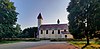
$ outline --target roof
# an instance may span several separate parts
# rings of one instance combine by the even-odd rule
[[[40,12],[37,18],[38,19],[43,19],[41,14]]]
[[[70,34],[70,32],[68,31],[61,31],[62,34]]]
[[[56,30],[60,29],[58,30],[64,29],[68,29],[68,25],[66,24],[48,24],[44,25],[41,25],[39,29],[47,30],[45,29],[49,30],[53,30],[52,29]]]

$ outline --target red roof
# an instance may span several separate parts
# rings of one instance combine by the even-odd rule
[[[68,29],[68,25],[66,24],[48,24],[44,25],[41,25],[40,28],[41,29],[47,30],[46,29],[48,30],[55,29],[55,30],[58,29],[56,30],[61,29],[59,30],[64,29]]]
[[[70,32],[66,31],[61,31],[62,34],[70,34]]]

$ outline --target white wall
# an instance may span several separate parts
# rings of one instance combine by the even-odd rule
[[[62,34],[62,38],[66,38],[65,35],[67,35],[67,38],[70,39],[70,38],[73,39],[73,36],[70,34]]]
[[[41,30],[39,30],[39,38],[44,38],[45,34],[44,35],[44,30],[42,35],[41,33]]]
[[[43,31],[43,34],[41,34],[41,30],[39,30],[39,38],[65,38],[65,36],[61,34],[61,31],[64,31],[64,30],[60,30],[60,34],[58,34],[58,30],[54,30],[54,34],[52,34],[52,32],[53,30],[48,30],[48,34],[46,34],[46,30],[42,30]],[[68,36],[69,36],[69,35]],[[69,38],[69,37],[68,37]]]
[[[42,19],[38,19],[38,29],[40,27],[42,23]]]

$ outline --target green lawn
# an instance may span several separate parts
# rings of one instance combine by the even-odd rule
[[[89,45],[84,49],[100,49],[100,41],[90,41],[90,45]],[[74,45],[81,48],[86,44],[86,41],[67,41],[70,43],[73,45]]]
[[[6,44],[11,43],[22,42],[36,42],[41,40],[39,39],[30,39],[26,38],[28,39],[24,39],[14,40],[4,40],[0,41],[0,44]]]
[[[0,44],[6,44],[11,43],[22,42],[20,41],[0,41]]]

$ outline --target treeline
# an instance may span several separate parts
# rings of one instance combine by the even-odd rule
[[[21,33],[18,34],[18,38],[37,38],[37,35],[38,27],[32,27],[24,29]]]

